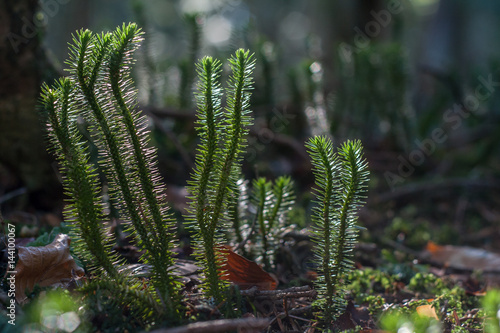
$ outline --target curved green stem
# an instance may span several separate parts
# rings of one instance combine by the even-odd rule
[[[169,313],[176,312],[176,302],[175,297],[176,293],[174,279],[168,270],[173,264],[169,245],[171,237],[169,236],[167,228],[169,220],[161,206],[157,192],[162,191],[153,182],[152,177],[155,173],[145,158],[145,141],[141,141],[136,123],[128,104],[123,95],[125,92],[130,93],[122,84],[127,84],[127,73],[121,69],[131,63],[127,58],[127,54],[134,46],[138,42],[140,31],[134,23],[124,27],[115,33],[115,44],[109,60],[109,72],[113,96],[126,128],[128,136],[132,144],[133,155],[135,159],[135,164],[142,191],[141,195],[145,197],[148,208],[146,212],[139,207],[144,220],[152,219],[156,233],[155,238],[148,234],[140,234],[141,240],[145,238],[150,239],[152,247],[148,249],[158,278],[154,282],[158,288]]]
[[[101,225],[103,218],[100,202],[98,198],[99,190],[96,183],[97,174],[87,162],[87,154],[80,147],[76,134],[71,130],[68,122],[69,102],[72,87],[69,79],[62,79],[57,82],[55,91],[44,87],[42,94],[45,108],[49,115],[49,120],[57,142],[52,141],[56,153],[59,157],[66,175],[64,182],[66,190],[71,194],[69,213],[74,206],[76,216],[73,218],[81,230],[76,232],[85,242],[87,250],[94,258],[86,258],[95,268],[102,267],[110,277],[118,280],[120,278],[111,258],[108,254],[109,249],[107,245],[110,240],[103,235]],[[60,108],[55,110],[56,99],[60,101]]]

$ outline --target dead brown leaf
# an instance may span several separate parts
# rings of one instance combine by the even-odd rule
[[[463,246],[458,246],[446,245],[444,246],[438,245],[430,241],[422,255],[425,258],[441,264],[447,267],[458,269],[463,269],[489,271],[498,271],[500,264],[500,254],[487,251],[482,249]]]
[[[431,306],[433,305],[427,304],[428,305],[423,305],[419,306],[416,308],[416,312],[421,316],[433,318],[437,320],[439,320],[439,319],[435,311],[435,308]]]
[[[55,286],[64,286],[71,281],[73,275],[81,276],[85,273],[81,267],[77,266],[69,251],[70,238],[64,234],[59,234],[51,244],[41,247],[18,247],[18,261],[16,267],[15,283],[16,289],[16,300],[20,303],[25,302],[27,298],[25,292],[32,289],[37,283],[40,287]]]
[[[272,290],[276,289],[277,283],[275,279],[268,273],[263,270],[258,264],[239,255],[231,250],[229,246],[223,246],[218,249],[226,256],[226,261],[224,261],[223,268],[225,270],[225,274],[220,277],[223,279],[229,281],[238,286],[241,290],[245,290],[255,286],[260,290]]]

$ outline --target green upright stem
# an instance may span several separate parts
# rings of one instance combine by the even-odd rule
[[[124,79],[121,68],[125,63],[126,52],[128,52],[137,36],[139,31],[135,25],[129,27],[124,26],[122,31],[117,33],[118,45],[112,52],[109,64],[109,69],[112,92],[125,125],[129,137],[131,141],[137,169],[137,173],[139,178],[142,190],[142,194],[145,198],[151,215],[145,214],[144,218],[147,219],[151,216],[153,220],[156,232],[154,243],[150,244],[149,254],[153,259],[152,263],[155,267],[155,271],[159,276],[155,283],[165,301],[170,312],[175,312],[175,301],[173,298],[175,294],[174,285],[174,279],[167,269],[173,265],[170,253],[169,242],[169,237],[167,227],[168,217],[162,214],[161,205],[155,192],[155,187],[151,177],[153,171],[149,168],[144,156],[145,150],[138,134],[139,130],[137,127],[131,112],[123,96],[124,88],[120,86]],[[146,234],[140,234],[141,238],[151,238]],[[135,208],[133,212],[138,212]]]
[[[166,296],[165,302],[167,307],[167,313],[174,317],[178,317],[179,315],[176,309],[177,304],[172,299],[173,296],[167,285],[173,286],[173,282],[166,271],[163,271],[165,266],[163,253],[160,253],[161,249],[158,249],[152,241],[146,228],[146,223],[141,219],[140,208],[135,206],[140,202],[140,198],[136,198],[134,191],[130,188],[130,184],[125,167],[127,165],[122,156],[119,147],[120,141],[115,133],[111,129],[106,116],[97,99],[95,90],[93,90],[95,79],[93,74],[89,83],[86,75],[85,50],[90,41],[91,35],[84,35],[78,61],[77,70],[77,79],[86,100],[98,124],[100,131],[104,136],[105,143],[109,154],[114,175],[123,197],[125,204],[125,208],[132,223],[140,238],[140,241],[144,246],[147,251],[147,255],[152,258],[152,264],[156,269],[157,273],[167,280],[158,279],[155,282],[162,298]],[[104,38],[104,44],[99,50],[97,58],[91,73],[99,73],[102,61],[107,53],[106,50],[110,40],[109,38]],[[117,80],[116,76],[111,81]],[[99,45],[94,45],[94,47],[99,47]]]
[[[231,112],[231,123],[228,132],[231,135],[230,142],[225,150],[226,152],[223,164],[218,177],[219,181],[217,188],[215,199],[215,208],[211,225],[210,227],[212,232],[214,232],[224,206],[223,203],[226,197],[232,166],[237,156],[238,149],[240,148],[241,142],[244,132],[242,121],[243,103],[243,95],[248,75],[248,69],[247,58],[244,52],[241,50],[237,54],[237,58],[236,59],[238,72],[234,74],[237,80],[234,92],[233,101],[234,103]]]
[[[242,96],[244,85],[244,64],[240,64],[239,80],[234,94],[235,104],[231,114],[231,127],[229,131],[231,137],[229,147],[227,148],[223,163],[218,178],[218,182],[214,204],[214,210],[211,216],[211,220],[208,226],[209,230],[209,234],[213,235],[218,224],[226,198],[227,191],[229,184],[232,166],[236,158],[236,154],[240,145],[240,141],[242,137],[243,131],[241,119],[242,115]],[[210,274],[209,280],[212,285],[212,290],[216,293],[214,296],[218,301],[222,301],[218,271],[218,265],[212,257],[215,257],[215,252],[212,256],[213,247],[207,254],[215,265],[210,265],[208,273]]]
[[[217,134],[215,120],[215,113],[214,106],[217,102],[214,99],[213,86],[217,83],[213,81],[219,74],[219,66],[216,65],[211,58],[205,58],[202,64],[207,80],[204,87],[203,96],[205,103],[205,107],[203,111],[205,123],[204,128],[206,129],[207,135],[206,141],[207,143],[206,149],[201,167],[201,173],[199,179],[199,189],[197,194],[196,217],[201,228],[208,229],[207,212],[207,189],[210,176],[213,170],[215,154],[217,147]]]
[[[334,176],[335,172],[330,162],[330,155],[325,145],[319,145],[319,152],[325,171],[322,176],[326,179],[326,185],[323,192],[324,196],[322,200],[322,208],[323,214],[322,218],[323,238],[324,245],[322,262],[322,266],[326,288],[326,318],[332,318],[333,299],[336,291],[336,285],[333,281],[335,278],[335,273],[331,271],[330,263],[331,257],[332,237],[331,224],[331,215],[330,208],[332,200]],[[332,280],[332,274],[334,277]]]
[[[76,210],[76,222],[81,230],[80,235],[87,244],[86,248],[97,262],[97,264],[93,263],[93,267],[102,267],[112,279],[119,280],[119,275],[109,256],[101,230],[102,215],[100,203],[96,202],[96,198],[98,191],[95,184],[96,175],[86,162],[86,158],[78,146],[77,138],[73,137],[68,123],[69,101],[71,90],[71,82],[67,79],[63,79],[58,82],[58,91],[53,91],[46,88],[42,94],[45,99],[44,105],[49,115],[49,120],[60,148],[55,150],[63,166],[64,171],[67,175],[65,179],[65,187],[72,195],[72,205]],[[58,113],[55,108],[56,93],[60,93],[58,97],[62,102]]]
[[[274,193],[275,195],[275,202],[273,202],[274,206],[269,217],[269,230],[272,230],[273,227],[277,217],[279,211],[283,202],[284,190],[283,186],[279,186],[278,191],[278,193]]]
[[[125,53],[136,36],[137,29],[128,29],[128,34],[121,36],[120,41],[119,48],[114,51],[111,57],[109,69],[113,94],[124,121],[130,139],[131,139],[134,155],[137,162],[138,173],[143,191],[149,208],[153,218],[158,233],[158,237],[165,236],[166,230],[158,199],[154,192],[154,185],[150,177],[150,170],[144,158],[144,148],[141,143],[138,135],[138,131],[131,112],[124,99],[120,85],[122,78],[122,74],[120,69],[123,63]],[[161,244],[169,244],[166,242],[161,242]],[[162,250],[168,251],[168,248]]]
[[[339,216],[339,225],[338,238],[336,244],[335,257],[334,262],[336,263],[333,269],[332,275],[334,276],[332,283],[335,286],[339,285],[341,277],[342,267],[341,263],[345,257],[346,241],[346,234],[348,226],[348,213],[353,203],[356,191],[355,185],[356,173],[356,168],[352,168],[353,176],[350,180],[349,185],[346,189],[343,189],[344,193],[346,193],[345,199],[343,200],[342,205]]]
[[[207,265],[206,276],[209,285],[208,289],[217,302],[222,302],[222,295],[220,292],[217,259],[215,251],[214,229],[210,227],[213,223],[211,214],[212,208],[208,201],[207,191],[210,183],[210,177],[213,173],[216,156],[218,139],[217,136],[216,119],[217,105],[220,105],[220,101],[217,78],[220,76],[220,63],[207,56],[202,61],[199,69],[203,80],[200,95],[202,102],[200,105],[200,116],[202,120],[202,130],[206,131],[202,151],[203,157],[200,161],[199,165],[200,171],[198,178],[195,213],[197,222],[201,230],[201,234],[203,241],[204,253]]]
[[[267,237],[270,230],[270,226],[266,229],[264,211],[266,210],[266,206],[267,188],[267,184],[266,179],[262,178],[257,181],[256,185],[258,186],[258,199],[259,199],[257,215],[257,221],[258,221],[261,233],[263,250],[262,253],[262,262],[266,270],[270,269],[269,259],[267,254],[268,250],[268,246]]]
[[[83,70],[79,70],[78,75],[78,80],[87,101],[96,119],[102,133],[103,133],[111,159],[112,165],[115,171],[117,180],[123,195],[127,212],[131,219],[134,226],[138,231],[140,235],[147,235],[147,232],[141,222],[141,219],[138,213],[135,209],[134,197],[130,188],[121,155],[118,146],[118,140],[114,132],[110,128],[103,111],[100,106],[94,93],[94,91],[90,90],[85,81],[85,76],[83,76]],[[149,241],[148,237],[141,238],[141,240],[149,251],[153,250],[152,244]],[[82,52],[82,64],[83,62],[84,55]]]

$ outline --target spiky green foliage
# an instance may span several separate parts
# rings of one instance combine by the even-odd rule
[[[84,295],[83,299],[88,307],[92,307],[97,306],[101,308],[108,308],[107,315],[109,317],[113,316],[115,318],[109,318],[115,330],[119,328],[123,329],[128,326],[134,326],[135,329],[140,330],[153,325],[162,317],[158,314],[162,313],[161,305],[157,301],[152,293],[143,291],[144,285],[140,283],[124,283],[116,280],[104,279],[101,278],[90,281],[81,287],[79,291]],[[124,299],[127,302],[125,308],[123,303]],[[120,312],[116,310],[121,308],[124,309]]]
[[[316,204],[313,210],[314,234],[316,262],[319,268],[320,277],[316,283],[324,309],[323,319],[328,322],[335,318],[345,306],[344,291],[347,275],[353,268],[352,254],[356,241],[358,229],[356,223],[358,210],[362,206],[368,178],[367,164],[363,157],[361,141],[347,141],[340,146],[336,155],[331,140],[325,137],[313,137],[306,143],[312,162],[315,179]]]
[[[223,259],[216,247],[221,244],[223,234],[218,231],[223,225],[227,218],[228,196],[229,189],[234,186],[238,172],[238,165],[246,144],[245,136],[251,123],[249,106],[250,92],[252,88],[252,80],[251,76],[254,66],[253,56],[249,52],[239,49],[229,61],[232,73],[228,80],[227,95],[227,106],[222,108],[222,87],[220,82],[221,68],[221,62],[210,57],[202,58],[197,67],[199,79],[197,98],[198,109],[197,114],[197,127],[200,139],[196,161],[196,165],[189,189],[192,200],[190,214],[190,219],[197,228],[196,243],[197,254],[204,267],[205,279],[204,285],[208,296],[213,298],[218,302],[223,301],[223,294],[224,284],[220,278],[220,266]]]
[[[232,189],[232,194],[230,197],[229,207],[228,208],[229,218],[232,223],[232,228],[228,232],[228,240],[235,242],[238,246],[243,243],[249,232],[248,219],[248,211],[249,207],[248,203],[249,197],[248,180],[240,178]],[[244,257],[247,254],[243,246],[242,251]]]
[[[132,23],[109,33],[98,35],[87,30],[77,33],[70,48],[69,77],[58,80],[53,87],[42,86],[42,100],[49,126],[50,148],[58,158],[68,199],[66,219],[72,222],[80,254],[95,277],[81,288],[89,298],[103,296],[107,302],[120,304],[123,314],[130,314],[138,325],[147,328],[166,320],[170,326],[178,323],[182,318],[181,296],[172,272],[173,219],[168,210],[156,166],[155,151],[149,147],[146,121],[136,109],[136,91],[130,78],[132,55],[142,39],[140,29]],[[191,203],[188,219],[195,230],[195,249],[204,271],[204,289],[207,296],[219,303],[226,300],[225,284],[221,278],[224,256],[218,251],[231,219],[240,244],[251,237],[254,224],[259,229],[252,240],[261,246],[259,256],[267,270],[273,266],[272,252],[275,248],[287,214],[294,202],[293,185],[289,177],[280,177],[274,183],[262,178],[253,181],[252,195],[247,195],[245,182],[237,183],[241,175],[240,162],[247,143],[245,137],[251,123],[249,104],[252,86],[253,56],[240,48],[229,61],[231,73],[227,82],[225,108],[222,103],[223,89],[220,80],[222,69],[221,62],[210,57],[202,58],[197,67],[199,81],[197,97],[198,112],[197,129],[200,136],[196,165],[189,187]],[[316,254],[322,277],[317,284],[325,304],[325,319],[332,320],[343,306],[342,293],[346,275],[352,268],[351,256],[356,236],[356,213],[362,203],[368,175],[360,141],[347,141],[335,154],[331,140],[316,136],[307,143],[313,162],[317,188],[317,206],[314,211]],[[124,269],[111,249],[115,239],[105,230],[103,222],[106,218],[99,180],[100,173],[105,177],[113,206],[117,207],[121,218],[128,222],[128,229],[144,252],[142,261],[151,265],[151,281],[145,284]],[[77,130],[76,122],[81,117],[89,124],[89,133],[99,152],[98,165],[90,163],[88,144]],[[245,236],[242,232],[242,224],[250,225],[248,212],[242,212],[251,205],[255,207],[255,221]]]
[[[271,270],[275,262],[275,253],[281,233],[287,224],[287,215],[295,202],[293,187],[293,182],[289,176],[281,176],[273,182],[262,177],[253,180],[250,190],[248,186],[248,181],[240,179],[232,191],[231,202],[229,209],[229,216],[233,227],[228,234],[229,243],[236,244],[236,249],[246,257],[251,257],[267,270]]]
[[[290,177],[284,176],[280,176],[274,183],[263,178],[259,178],[253,181],[252,186],[252,203],[256,209],[256,220],[259,228],[258,239],[259,251],[260,261],[266,270],[270,270],[274,262],[273,254],[278,244],[279,233],[285,225],[286,214],[292,207],[294,203],[293,184]]]
[[[265,178],[257,178],[252,183],[252,201],[255,208],[256,206],[256,219],[260,233],[259,232],[261,249],[260,253],[262,257],[261,261],[267,271],[270,266],[268,255],[268,247],[267,234],[266,230],[268,229],[269,222],[266,218],[269,213],[270,207],[272,183],[267,181]]]
[[[174,323],[180,319],[180,299],[178,287],[171,270],[173,263],[171,250],[174,220],[169,214],[156,166],[155,150],[148,146],[148,132],[146,128],[146,120],[136,109],[136,93],[129,72],[133,63],[132,54],[138,47],[142,38],[140,29],[134,24],[127,24],[112,33],[97,35],[88,30],[78,32],[73,39],[68,62],[70,77],[61,81],[54,89],[45,88],[41,98],[48,112],[52,135],[52,147],[63,163],[62,167],[67,179],[66,185],[70,200],[77,208],[71,211],[72,220],[79,221],[77,226],[89,253],[95,258],[108,250],[110,239],[97,232],[102,215],[96,172],[93,167],[88,165],[88,154],[74,128],[77,116],[81,116],[89,123],[92,137],[99,150],[99,166],[103,171],[109,184],[111,199],[120,212],[124,220],[129,221],[128,231],[135,236],[138,243],[145,251],[142,261],[152,265],[152,291],[157,302],[164,305],[160,314]],[[101,267],[112,277],[116,277],[116,270],[101,258],[95,264]],[[87,215],[93,222],[82,222]],[[87,190],[82,184],[89,183]],[[77,175],[72,169],[79,170]],[[85,209],[78,210],[80,205]],[[123,296],[130,295],[124,292]]]
[[[68,204],[65,210],[65,217],[68,222],[72,222],[77,238],[77,247],[79,255],[86,260],[89,269],[98,275],[103,269],[111,278],[118,279],[119,277],[116,267],[116,255],[112,253],[111,248],[113,241],[112,236],[105,232],[103,222],[105,218],[103,211],[103,203],[100,194],[97,171],[88,161],[88,149],[82,142],[81,135],[77,132],[75,119],[78,115],[78,107],[75,103],[73,85],[69,79],[63,78],[56,82],[54,87],[50,88],[46,85],[42,86],[42,104],[48,115],[50,147],[57,157],[60,164],[66,193],[68,197]]]

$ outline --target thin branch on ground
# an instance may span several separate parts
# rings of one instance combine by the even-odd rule
[[[152,331],[151,333],[193,333],[197,332],[212,333],[222,332],[238,330],[244,332],[260,332],[264,329],[269,326],[271,320],[263,318],[241,318],[239,319],[225,319],[199,322],[179,327],[168,329],[160,329]]]

